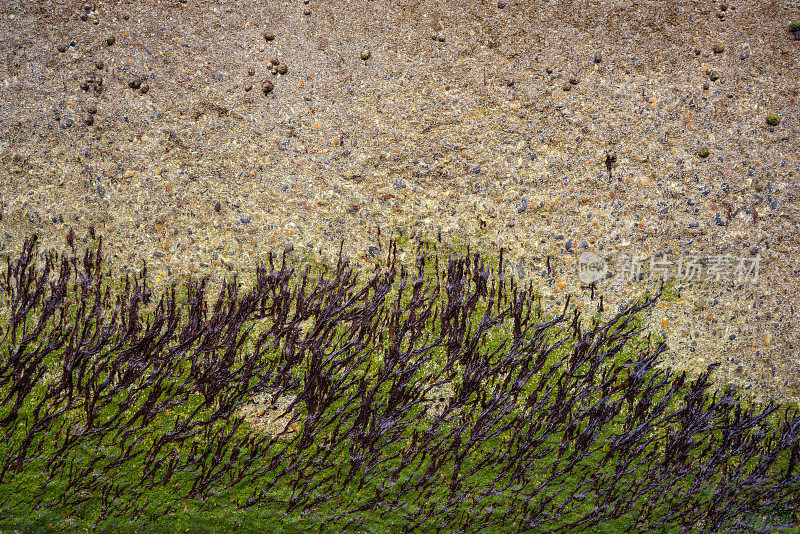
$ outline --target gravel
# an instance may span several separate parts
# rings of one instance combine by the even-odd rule
[[[38,230],[43,247],[65,248],[64,237],[71,226],[88,246],[90,224],[104,237],[105,256],[116,273],[146,261],[156,286],[192,275],[227,276],[230,270],[248,271],[286,243],[312,243],[294,252],[292,261],[334,261],[343,237],[345,255],[364,268],[385,260],[388,237],[469,242],[473,249],[495,254],[503,245],[516,273],[547,293],[544,306],[555,310],[569,293],[589,311],[596,306],[577,275],[578,251],[603,252],[615,266],[618,253],[744,254],[758,248],[762,259],[759,283],[732,284],[688,282],[678,298],[653,312],[647,327],[668,340],[667,364],[694,373],[719,360],[716,378],[746,387],[757,396],[800,396],[796,351],[800,336],[792,326],[800,292],[792,258],[798,247],[798,161],[797,46],[786,38],[786,5],[772,13],[755,0],[740,4],[722,21],[698,3],[664,11],[663,3],[641,1],[632,15],[587,4],[565,13],[559,6],[516,3],[472,14],[471,3],[424,18],[395,3],[377,0],[356,7],[332,5],[304,17],[302,6],[272,3],[259,9],[201,1],[171,6],[98,4],[91,25],[72,17],[83,5],[69,1],[52,14],[51,28],[30,12],[8,20],[0,41],[7,53],[0,67],[0,88],[3,98],[0,197],[3,251],[19,251],[24,236]],[[655,281],[617,283],[610,279],[598,285],[608,309],[658,285]],[[750,360],[743,367],[728,360],[743,354]],[[776,126],[765,124],[771,114],[782,118]],[[726,49],[717,55],[711,48],[717,42]],[[409,243],[404,262],[414,259]],[[718,305],[699,307],[700,298]],[[88,70],[101,76],[89,83]],[[780,320],[764,320],[766,310]],[[617,156],[607,168],[608,152]]]

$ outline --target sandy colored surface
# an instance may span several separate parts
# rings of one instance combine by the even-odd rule
[[[139,268],[145,260],[156,284],[193,275],[247,273],[271,251],[290,250],[295,261],[334,261],[343,237],[346,255],[363,267],[385,258],[389,236],[464,244],[492,254],[507,246],[512,275],[537,287],[553,310],[571,293],[589,312],[597,308],[577,274],[578,255],[591,250],[618,271],[618,255],[666,254],[676,265],[680,256],[760,258],[759,280],[736,283],[726,279],[676,282],[680,297],[656,309],[649,319],[651,330],[668,338],[670,366],[695,372],[719,360],[718,380],[742,385],[755,395],[797,400],[800,393],[798,270],[798,96],[800,44],[787,29],[790,21],[800,19],[800,6],[787,1],[677,2],[508,2],[500,9],[498,2],[327,1],[254,3],[157,1],[119,2],[28,2],[6,3],[0,17],[3,60],[0,64],[0,195],[2,202],[0,253],[16,254],[25,236],[38,231],[43,248],[64,249],[64,235],[73,227],[86,245],[89,225],[104,237],[112,269]],[[657,283],[609,280],[599,284],[608,313]],[[286,74],[271,75],[272,56]],[[606,153],[616,153],[609,180]],[[781,116],[777,127],[765,123],[769,114]],[[267,95],[261,90],[266,79],[274,85]],[[414,260],[410,244],[404,260]]]

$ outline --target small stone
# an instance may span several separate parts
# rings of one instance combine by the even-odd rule
[[[95,67],[99,70],[103,70],[104,66],[105,66],[103,60],[97,60],[95,64]]]
[[[709,71],[709,79],[713,82],[718,80],[720,76],[719,75],[716,71]]]
[[[698,155],[702,158],[707,158],[709,155],[709,151],[707,148],[703,148],[698,151]]]
[[[371,53],[368,48],[361,51],[361,59],[365,61],[369,59],[371,55]]]
[[[504,81],[505,85],[509,87],[513,87],[515,85],[515,81],[511,79],[505,79]]]
[[[66,52],[67,46],[65,45],[59,45],[57,49],[58,49],[58,51],[62,53]]]
[[[304,95],[304,99],[306,102],[310,102],[312,100],[312,96],[309,92],[309,94]]]
[[[497,7],[500,9],[504,9],[506,6],[506,2],[502,1],[501,1],[497,3]]]
[[[71,127],[74,123],[73,119],[69,118],[64,122],[64,127],[67,128]]]
[[[265,95],[269,94],[273,90],[274,86],[272,82],[268,80],[262,84],[262,90]]]
[[[522,213],[526,211],[528,207],[528,201],[527,197],[525,197],[518,203],[517,208],[518,213]]]
[[[240,222],[243,224],[248,224],[251,222],[252,218],[249,216],[244,216],[240,218]]]
[[[545,72],[548,74],[552,74],[553,70],[552,68],[548,66],[548,67],[545,68]]]
[[[703,90],[707,90],[709,89],[709,85],[706,81],[704,84],[703,82]]]
[[[288,67],[285,63],[281,63],[281,64],[277,66],[277,73],[281,75],[285,75],[288,71]]]
[[[149,84],[145,83],[140,87],[139,94],[142,95],[146,94],[149,90],[150,88]]]
[[[116,39],[114,35],[110,35],[106,37],[106,43],[108,46],[112,46],[115,43]]]
[[[477,166],[472,169],[472,174],[479,175],[481,172],[481,167],[479,166]]]
[[[244,90],[246,92],[248,92],[253,89],[251,88],[253,87],[252,84],[248,83],[246,85],[245,83]]]
[[[248,68],[247,74],[250,76],[254,76],[255,74],[255,68],[251,66],[251,67]]]
[[[140,88],[142,84],[146,79],[146,77],[144,76],[137,76],[132,80],[128,84],[130,88],[135,90]]]
[[[568,252],[572,252],[572,249],[573,241],[570,237],[565,244],[565,250]]]
[[[572,86],[568,83],[566,84],[564,84],[563,88],[562,86],[563,91],[570,91],[571,87]]]
[[[87,107],[87,111],[89,114],[93,114],[97,113],[98,110],[96,104],[92,103],[90,103]]]
[[[725,226],[725,222],[721,220],[719,213],[716,213],[715,216],[715,222],[717,225],[718,226]]]
[[[275,35],[273,32],[269,31],[265,31],[263,34],[265,41],[270,42],[274,40],[275,39]]]
[[[749,50],[745,50],[739,56],[741,60],[745,60],[749,58],[750,57],[750,53]]]
[[[594,61],[597,65],[598,64],[602,62],[602,57],[601,53],[596,53],[594,57]]]
[[[713,51],[716,54],[720,54],[724,52],[725,51],[725,47],[723,45],[719,44],[715,45],[714,44]]]
[[[577,85],[579,83],[579,79],[577,77],[573,76],[569,78],[569,83],[573,85]]]
[[[768,116],[767,116],[765,121],[767,125],[772,126],[777,126],[780,124],[781,120],[780,116],[776,114],[772,114]]]
[[[221,204],[218,200],[215,204],[214,208],[215,212],[219,213],[221,210]]]
[[[445,42],[445,36],[443,35],[437,35],[437,41],[440,42]]]
[[[307,8],[304,11],[304,15],[308,16],[311,15],[311,9]]]
[[[692,222],[688,224],[689,228],[695,228],[699,227],[699,223],[695,221],[696,222]]]
[[[272,56],[269,60],[269,61],[272,65],[276,66],[280,64],[280,60],[278,57],[274,56]]]
[[[285,244],[284,249],[284,253],[286,254],[290,254],[294,249],[294,247],[293,243],[289,242]]]
[[[797,33],[795,32],[800,32],[800,21],[792,21],[794,22],[790,23],[789,28],[790,32]]]
[[[80,20],[84,22],[88,21],[88,15],[84,13],[80,15]]]
[[[368,249],[368,254],[369,252],[370,256],[375,257],[377,256],[379,252],[379,248],[374,246],[375,245],[371,245]]]

